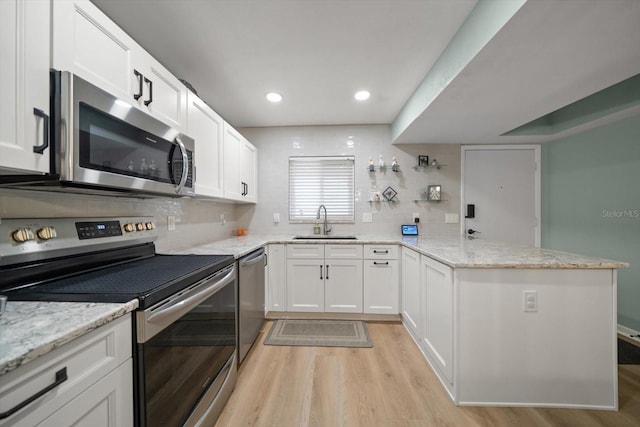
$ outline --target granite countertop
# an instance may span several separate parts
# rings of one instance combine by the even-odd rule
[[[0,316],[0,376],[57,348],[85,334],[134,310],[138,307],[138,299],[123,304],[113,303],[42,302],[8,301],[5,313]]]
[[[239,258],[269,243],[324,244],[398,244],[415,250],[454,268],[498,268],[521,269],[607,269],[628,267],[629,263],[586,256],[577,254],[526,246],[521,246],[464,237],[403,237],[384,235],[357,235],[357,240],[312,239],[308,240],[294,240],[292,235],[257,235],[238,237],[170,252],[177,254],[230,254]]]

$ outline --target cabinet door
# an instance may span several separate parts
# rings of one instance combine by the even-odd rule
[[[252,203],[257,203],[257,149],[251,144],[243,138],[242,145],[241,143],[239,158],[240,158],[241,182],[245,184],[245,194],[243,200]]]
[[[324,312],[324,279],[325,267],[322,259],[287,259],[287,311]]]
[[[453,275],[451,267],[447,266],[428,257],[422,255],[422,270],[426,284],[426,304],[424,334],[420,343],[431,359],[449,381],[453,384]]]
[[[200,196],[223,197],[223,119],[193,93],[188,92],[188,107],[187,134],[195,140],[196,183],[195,188],[196,194]]]
[[[399,314],[399,283],[398,260],[364,260],[363,287],[363,291],[364,313],[395,314]]]
[[[340,312],[363,313],[363,285],[362,260],[335,260],[326,258],[325,263],[325,274],[324,278],[325,296],[325,312]]]
[[[243,200],[244,187],[242,184],[240,166],[240,147],[242,143],[242,136],[231,126],[226,122],[224,122],[224,134],[223,138],[224,150],[224,197],[233,200]]]
[[[421,296],[422,298],[420,279],[420,254],[403,246],[401,254],[401,267],[402,271],[401,278],[402,308],[402,314],[403,322],[418,341],[422,335],[422,305]]]
[[[283,244],[269,244],[268,249],[267,274],[267,291],[266,289],[267,309],[270,311],[287,311],[286,300],[286,292],[287,288],[286,275],[287,266],[286,251],[286,246]]]
[[[137,99],[137,106],[154,117],[177,130],[184,132],[185,128],[187,105],[187,89],[183,84],[147,52],[139,46],[134,52],[134,67],[142,76],[133,75],[130,93],[138,93],[140,88],[139,80],[142,79],[142,96]]]
[[[128,359],[126,362],[103,378],[42,422],[38,425],[44,427],[72,426],[82,426],[101,427],[120,426],[124,427],[133,426],[133,398],[132,359]]]
[[[50,2],[44,1],[1,0],[0,5],[0,48],[1,52],[0,69],[0,133],[0,167],[22,172],[49,173],[49,161],[50,149],[46,149],[41,153],[34,152],[34,147],[42,146],[48,134],[43,115],[49,116],[49,79],[50,57],[49,47],[50,35]]]
[[[133,63],[136,49],[140,49],[136,42],[88,0],[75,0],[71,1],[53,1],[53,29],[52,58],[53,68],[63,71],[70,71],[106,91],[121,99],[135,103],[133,96],[137,91],[137,79],[133,72],[134,68]]]

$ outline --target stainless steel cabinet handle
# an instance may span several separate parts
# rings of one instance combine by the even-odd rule
[[[326,265],[326,274],[325,279],[327,279],[328,281],[329,277],[329,265]]]
[[[373,264],[376,265],[389,265],[389,262],[388,261],[384,262],[377,262],[375,260]]]
[[[323,277],[323,267],[324,266],[320,265],[320,278],[322,281]]]
[[[373,250],[373,253],[378,254],[388,254],[389,252],[388,250],[384,250],[380,251],[376,250]]]
[[[67,372],[67,367],[64,367],[55,373],[55,379],[54,383],[52,383],[23,401],[7,411],[0,414],[0,419],[3,419],[7,418],[31,403],[37,399],[50,391],[58,386],[64,382],[68,379]]]
[[[33,111],[34,115],[43,118],[43,145],[33,146],[33,153],[43,154],[45,150],[49,147],[49,132],[50,134],[49,116],[42,110],[34,107]]]

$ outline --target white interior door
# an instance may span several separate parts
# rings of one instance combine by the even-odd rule
[[[471,237],[540,247],[540,145],[516,145],[514,146],[462,146],[462,218],[462,232]],[[474,213],[470,215],[469,205],[474,207]]]

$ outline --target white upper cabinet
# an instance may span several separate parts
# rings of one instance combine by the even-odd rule
[[[184,131],[186,118],[187,90],[184,85],[94,5],[87,0],[53,1],[53,68],[63,71],[70,71],[115,96],[130,103],[177,130]]]
[[[187,134],[195,140],[196,182],[195,191],[198,196],[223,197],[224,193],[223,184],[224,173],[223,164],[223,119],[192,92],[188,92],[187,129]]]
[[[257,149],[244,138],[240,133],[227,123],[225,121],[224,126],[224,198],[251,203],[257,203]]]
[[[130,91],[134,94],[133,98],[137,103],[138,108],[149,113],[153,116],[174,128],[183,132],[186,130],[187,96],[188,91],[183,84],[156,60],[145,51],[140,48],[135,50],[134,61],[134,80]]]
[[[48,141],[49,107],[50,29],[50,1],[43,1],[0,0],[0,169],[10,170],[10,173],[49,173],[50,148],[45,147]]]

